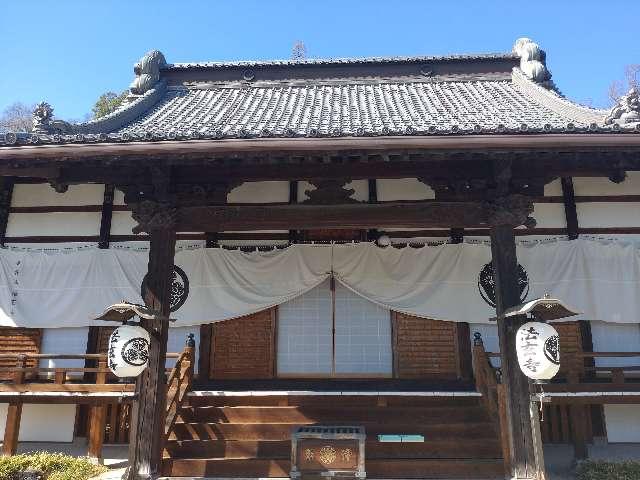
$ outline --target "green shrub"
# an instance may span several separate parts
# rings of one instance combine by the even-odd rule
[[[577,480],[640,480],[640,462],[625,462],[617,463],[588,461],[579,464],[576,470],[576,474]]]
[[[37,470],[44,473],[45,479],[50,480],[86,480],[107,470],[107,468],[103,466],[92,464],[87,458],[70,456],[58,453],[38,452],[33,453],[17,455],[10,457],[0,457],[0,480],[14,480],[17,474],[26,470]]]

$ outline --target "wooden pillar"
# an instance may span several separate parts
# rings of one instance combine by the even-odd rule
[[[89,424],[89,430],[87,434],[88,440],[88,456],[93,462],[101,464],[103,462],[102,451],[104,440],[105,429],[107,408],[107,404],[102,404],[91,405],[89,412],[90,423]],[[106,384],[107,378],[107,365],[106,360],[101,360],[98,364],[99,372],[96,373],[96,384]]]
[[[496,307],[501,356],[502,380],[505,391],[506,426],[509,440],[509,459],[508,464],[511,471],[507,472],[513,479],[537,479],[544,478],[544,472],[542,452],[539,444],[539,432],[534,432],[531,413],[530,386],[528,378],[520,371],[517,361],[515,335],[519,327],[527,321],[525,317],[500,318],[505,310],[520,303],[520,293],[518,284],[517,261],[514,229],[512,225],[498,225],[491,228],[491,246],[496,298]]]
[[[168,330],[168,322],[161,320],[146,320],[141,323],[150,333],[151,340],[149,354],[149,366],[136,380],[136,391],[137,401],[133,403],[131,424],[128,479],[150,479],[161,474],[161,469],[166,403],[166,386],[165,371]],[[167,318],[170,313],[170,288],[174,261],[176,234],[174,229],[151,230],[148,269],[144,301],[147,306],[159,312]]]
[[[3,455],[8,456],[16,455],[17,449],[23,404],[21,400],[16,400],[9,403],[8,407],[3,444]],[[20,384],[24,383],[25,374],[23,369],[26,367],[26,357],[23,355],[19,355],[16,364],[16,370],[13,375],[14,384]]]
[[[565,212],[568,239],[571,240],[577,239],[579,235],[579,226],[578,222],[573,181],[571,177],[562,177],[561,182]]]
[[[99,241],[98,245],[100,249],[108,249],[110,241],[111,228],[113,209],[115,187],[111,184],[105,184],[104,189],[103,201],[100,226]]]

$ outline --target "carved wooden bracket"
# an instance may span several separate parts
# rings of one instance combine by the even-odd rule
[[[483,202],[483,206],[489,226],[510,225],[515,227],[523,225],[529,228],[535,227],[536,223],[535,219],[529,215],[533,214],[534,207],[533,200],[525,195],[513,194],[508,196],[498,197],[488,202]]]
[[[144,200],[139,203],[131,205],[132,209],[132,217],[139,224],[132,229],[134,234],[138,234],[144,232],[150,233],[159,230],[175,230],[177,218],[177,209],[168,205],[148,200]]]
[[[324,205],[339,204],[360,203],[351,197],[356,190],[344,188],[344,185],[350,182],[350,179],[313,179],[308,181],[317,188],[314,190],[306,190],[305,192],[310,198],[301,203],[307,204]]]

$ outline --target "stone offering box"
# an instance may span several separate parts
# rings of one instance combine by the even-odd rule
[[[315,477],[346,477],[362,479],[366,478],[364,462],[365,456],[365,442],[366,436],[364,427],[358,426],[326,426],[317,425],[297,427],[292,433],[292,446],[290,479],[295,479]]]

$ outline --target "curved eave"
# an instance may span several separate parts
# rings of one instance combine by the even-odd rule
[[[640,148],[640,130],[635,133],[564,134],[506,135],[427,136],[385,137],[292,138],[268,138],[213,140],[194,140],[116,143],[44,145],[31,145],[7,147],[0,148],[0,160],[28,159],[32,158],[45,159],[76,159],[100,156],[127,156],[164,155],[257,153],[280,152],[338,152],[361,151],[438,150],[525,150],[568,148],[573,149]]]

